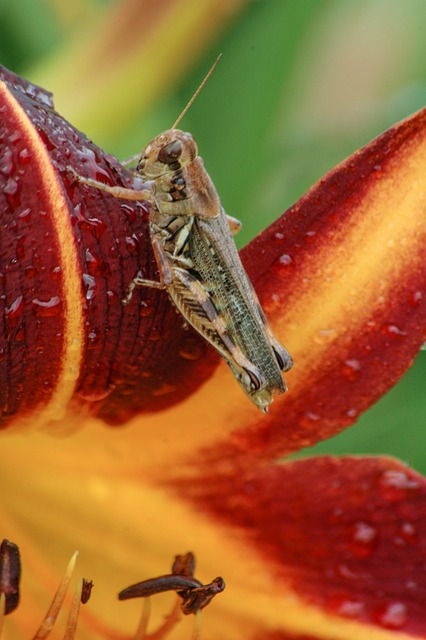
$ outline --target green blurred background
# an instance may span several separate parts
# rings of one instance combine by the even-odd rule
[[[165,33],[162,37],[166,57],[131,49],[150,37],[149,21],[130,19],[127,36],[125,26],[115,39],[110,34],[118,15],[137,10],[138,0],[45,0],[17,0],[0,3],[0,63],[54,92],[57,109],[101,146],[122,159],[135,154],[156,134],[171,126],[220,51],[224,54],[219,66],[180,126],[194,134],[208,169],[217,186],[226,210],[243,221],[244,227],[237,239],[241,246],[285,210],[331,167],[387,128],[426,104],[426,3],[422,0],[257,0],[236,2],[233,12],[225,13],[221,0],[182,0],[179,10],[182,20],[205,3],[222,16],[214,27],[207,17],[189,35],[173,40],[179,22],[169,25],[164,15]],[[302,453],[386,453],[398,457],[426,474],[425,426],[426,416],[426,355],[422,351],[404,379],[352,427],[338,436]],[[154,8],[160,21],[168,3],[161,0],[139,0],[141,12]],[[103,70],[107,72],[107,89],[95,91]]]

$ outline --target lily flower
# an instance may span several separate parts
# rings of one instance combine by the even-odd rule
[[[163,291],[138,288],[128,306],[121,303],[137,271],[154,280],[158,272],[148,233],[149,205],[122,200],[78,182],[71,171],[112,185],[133,186],[135,177],[57,114],[50,94],[2,68],[0,85],[1,277],[2,296],[1,371],[2,438],[0,471],[2,536],[19,545],[23,565],[20,604],[4,621],[5,637],[20,640],[50,630],[51,616],[44,617],[68,558],[79,549],[78,574],[94,581],[93,595],[69,625],[59,618],[50,637],[121,638],[189,638],[194,624],[192,617],[174,613],[174,595],[153,597],[150,620],[141,622],[139,601],[120,602],[116,594],[134,583],[169,573],[173,556],[192,550],[197,558],[196,580],[205,586],[221,575],[227,586],[203,612],[200,634],[205,640],[378,639],[425,637],[426,480],[400,462],[386,457],[323,457],[283,462],[281,458],[347,428],[403,376],[424,341],[426,306],[424,266],[426,187],[426,109],[399,123],[337,167],[242,251],[242,259],[276,335],[288,348],[296,364],[286,377],[289,393],[275,400],[267,417],[255,410],[211,347],[189,328]]]

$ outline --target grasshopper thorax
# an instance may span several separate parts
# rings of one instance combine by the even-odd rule
[[[142,176],[150,180],[154,180],[164,174],[178,170],[192,162],[197,156],[198,151],[196,143],[191,134],[182,131],[178,129],[170,129],[155,137],[144,149],[140,160],[137,166],[137,172]]]

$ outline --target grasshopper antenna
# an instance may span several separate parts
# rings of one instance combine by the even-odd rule
[[[219,61],[222,56],[222,53],[220,53],[216,60],[197,89],[181,113],[177,119],[172,126],[171,129],[175,129],[179,123],[183,118],[196,99],[210,77],[215,69]]]

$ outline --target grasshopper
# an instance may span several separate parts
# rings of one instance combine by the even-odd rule
[[[225,213],[214,185],[205,168],[192,135],[175,128],[213,71],[213,67],[172,128],[155,137],[143,150],[136,168],[136,175],[144,181],[144,191],[109,185],[78,175],[70,168],[75,177],[82,183],[105,191],[116,197],[133,200],[145,200],[151,204],[149,223],[151,241],[159,272],[160,281],[148,280],[138,276],[131,281],[125,303],[129,303],[135,288],[140,286],[165,289],[181,314],[224,358],[246,395],[262,411],[266,414],[273,395],[280,395],[287,390],[281,371],[287,371],[294,365],[291,356],[274,336],[239,257],[233,236],[241,224]]]

